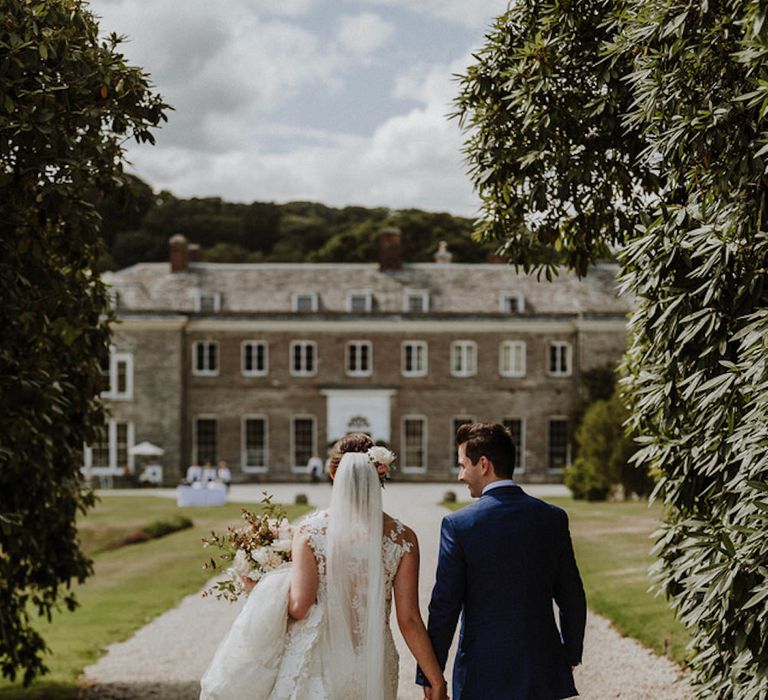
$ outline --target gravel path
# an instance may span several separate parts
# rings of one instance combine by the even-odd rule
[[[85,670],[83,700],[197,700],[199,693],[198,682],[215,650],[239,610],[239,604],[229,604],[196,595],[185,597],[180,605],[158,617],[125,642],[111,645],[103,658]],[[667,659],[656,656],[633,640],[621,637],[605,618],[591,613],[588,620],[584,662],[576,671],[576,684],[583,700],[685,700],[693,694],[678,667]],[[412,527],[419,538],[421,553],[420,597],[425,611],[434,579],[440,522],[446,511],[436,504],[449,487],[463,497],[463,487],[428,484],[411,485],[392,483],[384,491],[385,510]],[[421,700],[421,692],[412,682],[415,670],[414,663],[394,623],[393,632],[400,655],[400,700]],[[307,493],[312,503],[320,507],[328,506],[330,490],[327,485],[268,485],[277,502],[292,502],[296,492]],[[249,502],[260,501],[263,486],[234,486],[231,500]],[[561,495],[563,487],[532,486],[525,489],[534,495]],[[159,497],[173,497],[173,491],[156,492]]]

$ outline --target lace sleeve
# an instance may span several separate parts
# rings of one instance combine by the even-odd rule
[[[298,534],[306,538],[306,540],[316,559],[318,564],[318,572],[321,576],[325,574],[326,568],[326,543],[327,527],[328,523],[327,518],[327,512],[320,511],[309,516],[299,525]]]

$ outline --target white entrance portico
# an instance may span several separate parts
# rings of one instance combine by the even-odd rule
[[[390,389],[362,389],[331,389],[321,390],[327,399],[327,441],[331,443],[351,432],[363,432],[369,434],[376,441],[383,441],[389,444],[391,439],[390,404],[395,391]]]

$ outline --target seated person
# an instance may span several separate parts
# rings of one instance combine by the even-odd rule
[[[212,465],[211,461],[207,461],[203,469],[201,478],[202,482],[206,484],[210,482],[214,482],[217,478],[216,469]]]
[[[225,461],[221,460],[218,464],[217,473],[217,479],[222,483],[229,489],[229,487],[231,480],[231,471],[227,466]]]
[[[188,484],[201,481],[202,479],[202,468],[198,465],[196,461],[193,461],[192,465],[189,466],[186,473],[186,480]]]

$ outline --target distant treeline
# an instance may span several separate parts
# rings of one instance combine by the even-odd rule
[[[201,247],[200,259],[212,262],[372,262],[377,260],[377,233],[384,226],[396,226],[402,231],[403,259],[408,262],[432,261],[440,240],[445,240],[456,262],[483,262],[493,253],[495,246],[489,243],[479,243],[472,239],[473,220],[444,213],[432,213],[414,209],[392,211],[385,208],[369,208],[354,206],[335,208],[312,202],[294,202],[279,204],[269,202],[231,203],[218,198],[181,199],[166,191],[155,193],[149,185],[134,177],[130,188],[125,189],[119,197],[100,202],[99,210],[103,218],[103,235],[107,250],[100,264],[101,271],[119,269],[144,261],[164,261],[168,259],[168,239],[178,232]]]

